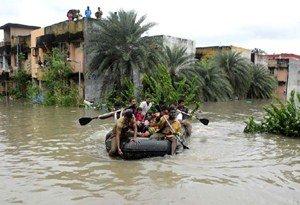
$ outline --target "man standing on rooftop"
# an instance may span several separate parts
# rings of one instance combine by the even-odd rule
[[[87,6],[87,9],[85,11],[85,17],[87,18],[91,18],[91,13],[92,15],[91,9],[90,11],[89,6]]]

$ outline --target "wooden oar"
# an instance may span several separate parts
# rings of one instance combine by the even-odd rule
[[[205,118],[199,118],[195,116],[193,116],[188,113],[182,111],[178,109],[176,110],[180,112],[183,114],[187,115],[191,117],[194,117],[202,123],[202,124],[207,125],[209,124],[209,120]]]
[[[183,140],[181,140],[171,125],[168,120],[165,116],[163,116],[165,120],[170,128],[173,134],[179,142],[180,142],[184,149],[189,149],[189,147],[184,144]]]
[[[93,120],[94,119],[106,119],[110,117],[114,116],[115,113],[120,111],[122,110],[118,110],[108,113],[100,115],[96,117],[83,117],[79,119],[80,126],[81,124],[82,126],[87,124]]]

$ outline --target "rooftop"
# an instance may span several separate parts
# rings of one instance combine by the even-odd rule
[[[288,53],[283,53],[279,54],[275,54],[267,55],[269,59],[287,59],[300,60],[300,55]]]
[[[18,28],[37,29],[41,27],[28,25],[13,23],[8,23],[3,25],[0,27],[0,29],[6,29],[11,27]]]
[[[198,47],[195,49],[229,49],[234,48],[239,49],[250,50],[246,48],[245,48],[232,45],[225,45],[227,46],[223,45],[221,46],[212,46]]]

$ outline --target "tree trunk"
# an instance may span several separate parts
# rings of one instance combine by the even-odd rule
[[[137,99],[140,99],[141,96],[139,95],[141,95],[142,85],[140,77],[140,72],[138,68],[136,66],[132,66],[132,78],[134,85],[134,94]]]

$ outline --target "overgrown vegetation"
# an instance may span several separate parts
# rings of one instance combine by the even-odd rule
[[[264,108],[266,114],[261,122],[256,122],[253,117],[250,117],[248,121],[246,122],[247,126],[245,127],[244,132],[249,133],[270,133],[292,137],[300,137],[300,108],[299,104],[300,102],[300,93],[296,93],[293,90],[289,99],[286,103],[284,103],[277,99],[277,105],[273,104]]]
[[[128,106],[130,99],[134,97],[134,85],[132,81],[128,78],[123,78],[121,84],[122,85],[119,85],[115,84],[112,90],[107,95],[106,104],[107,108],[111,110],[113,108],[119,108],[123,107]]]
[[[199,90],[198,94],[200,99],[204,101],[224,101],[229,99],[233,94],[233,90],[223,70],[216,66],[215,62],[212,59],[199,61],[192,67],[183,70],[182,74],[187,78],[193,75]]]
[[[240,53],[236,52],[226,51],[227,52],[222,52],[218,55],[216,56],[215,61],[217,65],[217,67],[221,68],[225,73],[233,89],[234,93],[234,95],[242,99],[245,97],[249,89],[251,82],[251,72],[250,72],[248,64],[245,58],[242,57]]]
[[[37,84],[38,83],[32,82],[31,82],[28,87],[27,92],[27,99],[28,99],[32,102],[38,104],[42,104],[44,102],[44,98],[42,90]]]
[[[117,85],[115,88],[121,88],[122,78],[128,78],[136,84],[138,84],[139,78],[134,78],[133,73],[138,71],[142,72],[146,71],[156,62],[156,58],[153,54],[152,48],[155,47],[156,43],[155,39],[143,36],[150,28],[154,26],[154,23],[144,23],[146,16],[138,18],[136,12],[132,11],[126,12],[122,10],[116,12],[111,12],[107,18],[97,22],[100,28],[100,32],[95,34],[94,35],[95,42],[94,46],[91,50],[95,55],[91,63],[90,67],[98,70],[100,74],[109,73],[110,77]]]
[[[277,84],[276,80],[275,80],[274,76],[271,76],[267,69],[262,66],[258,65],[250,64],[250,73],[251,75],[250,86],[247,93],[247,97],[249,98],[264,99],[271,98],[274,90]]]
[[[27,95],[27,89],[31,81],[31,75],[23,68],[19,69],[18,69],[13,79],[15,84],[14,88],[12,90],[11,89],[9,93],[17,99],[26,99]]]
[[[172,78],[170,73],[167,68],[163,65],[158,65],[155,69],[151,74],[145,74],[142,81],[143,83],[143,96],[151,98],[154,103],[157,104],[170,105],[178,101],[179,99],[184,98],[187,105],[192,104],[199,102],[198,86],[196,84],[194,79],[188,81],[185,77],[175,83],[175,85],[172,84]]]
[[[71,106],[76,106],[80,104],[79,94],[78,93],[78,89],[75,84],[70,81],[69,79],[72,72],[70,65],[67,61],[67,57],[65,53],[61,52],[58,48],[54,48],[51,53],[47,54],[46,60],[48,63],[45,72],[43,76],[44,85],[45,89],[44,92],[45,102],[44,100],[45,105]]]

